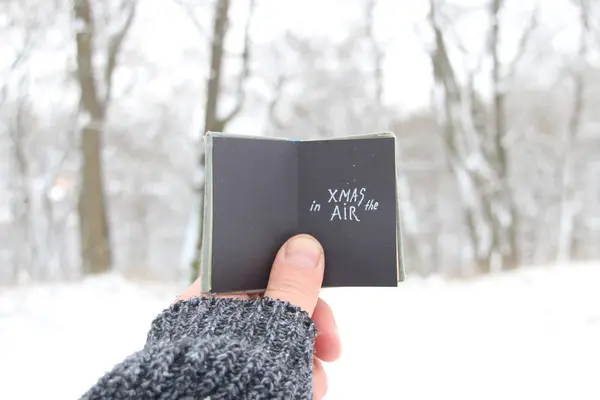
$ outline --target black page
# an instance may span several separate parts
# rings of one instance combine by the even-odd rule
[[[311,233],[324,245],[326,253],[324,287],[347,286],[397,286],[397,259],[395,149],[394,138],[354,139],[311,142],[296,142],[233,137],[213,137],[213,200],[211,292],[225,292],[263,290],[266,286],[271,264],[279,247],[290,237],[298,233]],[[332,218],[335,203],[331,202],[329,188],[336,193],[336,199],[340,199],[341,191],[350,189],[349,196],[357,189],[357,198],[339,202],[340,212]],[[364,210],[371,200],[370,211]]]
[[[348,286],[397,286],[397,208],[395,162],[395,138],[374,138],[307,142],[298,143],[300,147],[299,160],[299,213],[300,231],[313,235],[324,245],[326,261],[323,287]],[[339,213],[335,213],[337,204]]]
[[[278,249],[288,238],[298,233],[298,160],[297,143],[288,141],[213,137],[213,185],[212,286],[211,291],[222,293],[226,292],[260,290],[265,289],[272,263]]]

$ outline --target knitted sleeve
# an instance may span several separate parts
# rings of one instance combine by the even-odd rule
[[[126,359],[103,377],[82,398],[86,400],[104,399],[313,399],[313,383],[312,379],[314,346],[316,332],[314,324],[305,312],[287,303],[267,298],[244,300],[217,298],[200,299],[194,298],[173,305],[158,316],[153,322],[144,348]]]

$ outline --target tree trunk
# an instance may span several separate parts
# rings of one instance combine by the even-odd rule
[[[445,132],[444,141],[449,161],[449,166],[456,179],[463,204],[464,220],[473,250],[472,255],[473,261],[481,273],[490,272],[498,264],[503,265],[508,260],[504,257],[512,252],[507,248],[508,237],[507,230],[513,221],[506,205],[506,180],[498,170],[499,164],[498,160],[505,160],[504,153],[497,150],[502,143],[501,137],[490,146],[486,139],[486,117],[482,120],[480,116],[486,116],[485,111],[475,92],[472,82],[465,89],[461,87],[450,59],[444,36],[438,20],[434,1],[430,1],[431,11],[430,20],[435,36],[436,47],[431,55],[436,85],[435,89],[438,112]],[[496,106],[499,110],[503,110],[503,95],[498,81]],[[498,120],[494,132],[504,129],[504,120]],[[495,74],[499,74],[499,64],[496,59]],[[495,44],[495,38],[490,43]]]
[[[586,57],[588,52],[587,35],[590,29],[589,19],[589,0],[579,0],[581,30],[579,42],[579,47],[573,79],[574,83],[573,104],[569,122],[565,136],[560,177],[562,186],[561,195],[559,227],[558,233],[557,262],[564,264],[571,261],[575,245],[575,228],[577,215],[580,211],[576,191],[573,154],[573,148],[579,132],[585,104],[585,73]]]
[[[78,28],[76,35],[77,61],[77,76],[81,92],[81,107],[89,119],[82,128],[81,151],[82,156],[81,183],[79,205],[81,253],[84,273],[95,274],[110,271],[112,264],[112,256],[103,175],[102,148],[107,109],[111,99],[113,74],[117,65],[117,58],[125,38],[131,27],[136,14],[138,0],[128,0],[121,3],[121,12],[125,15],[124,22],[116,29],[112,28],[105,54],[107,62],[102,75],[95,72],[93,63],[95,34],[92,4],[91,0],[78,0],[73,2],[74,17]],[[97,82],[102,82],[105,89],[102,96],[99,92]]]
[[[14,235],[15,253],[14,275],[15,283],[20,283],[19,278],[24,276],[28,280],[37,279],[36,273],[39,267],[35,251],[36,247],[34,234],[35,226],[33,218],[32,201],[30,182],[30,167],[25,147],[28,134],[24,121],[27,117],[24,113],[24,99],[18,105],[17,114],[14,119],[14,125],[9,128],[9,136],[12,142],[14,169],[14,190],[18,195],[12,202],[12,209],[16,224]]]
[[[250,27],[255,7],[255,0],[250,0],[250,6],[244,34],[244,46],[242,56],[242,69],[237,81],[235,105],[228,114],[222,117],[219,108],[221,93],[221,79],[225,50],[225,46],[229,25],[229,18],[230,0],[218,0],[216,4],[213,25],[210,65],[205,108],[204,134],[210,131],[215,132],[223,132],[228,124],[242,109],[245,99],[244,84],[250,73]],[[203,239],[204,195],[205,182],[204,178],[198,189],[199,203],[198,211],[199,215],[195,253],[192,263],[192,281],[200,275],[200,268]],[[199,160],[199,169],[203,170],[205,163],[205,154],[203,150]],[[207,284],[208,276],[202,276],[203,284]]]
[[[82,28],[76,33],[77,61],[77,74],[81,92],[81,102],[84,110],[89,118],[82,130],[81,145],[82,162],[79,207],[81,254],[84,273],[89,274],[103,273],[110,270],[112,261],[104,188],[102,161],[102,141],[105,119],[105,104],[99,97],[96,84],[93,64],[94,44],[94,31],[91,5],[89,0],[80,0],[73,3],[75,19]]]
[[[83,129],[82,146],[83,164],[81,174],[81,186],[79,200],[81,247],[84,273],[91,274],[104,273],[110,270],[112,261],[103,181],[101,152],[102,130],[88,125]]]
[[[213,29],[211,52],[211,61],[208,81],[205,111],[204,133],[211,131],[220,131],[224,128],[218,123],[220,122],[217,109],[219,102],[221,91],[221,78],[225,41],[228,29],[228,16],[230,3],[229,0],[217,0]]]
[[[504,138],[507,132],[505,107],[506,91],[506,82],[502,74],[502,66],[500,60],[500,13],[504,4],[504,0],[492,0],[490,15],[492,22],[492,28],[490,42],[490,50],[492,58],[492,71],[494,122],[492,144],[493,154],[492,158],[497,177],[497,185],[492,192],[489,199],[491,210],[492,222],[494,226],[494,248],[502,268],[509,269],[516,268],[519,262],[518,249],[518,216],[509,182],[509,172],[507,154],[504,142]],[[500,214],[506,215],[503,219]]]
[[[229,0],[218,0],[215,9],[215,14],[213,22],[213,30],[209,76],[207,84],[207,90],[205,110],[204,134],[210,131],[216,132],[220,132],[225,129],[223,122],[218,115],[218,107],[221,91],[221,76],[224,52],[224,44],[226,37],[228,25]],[[199,209],[198,207],[199,219],[195,255],[192,262],[192,280],[195,280],[200,274],[201,251],[203,240],[204,196],[205,180],[203,179],[198,190],[199,196]],[[203,150],[199,162],[199,168],[204,168],[205,162],[205,153]],[[203,281],[209,276],[202,276],[203,284],[208,283]]]

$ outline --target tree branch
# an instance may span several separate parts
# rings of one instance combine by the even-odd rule
[[[497,163],[496,169],[502,179],[506,177],[508,169],[506,152],[503,143],[504,136],[506,132],[505,99],[506,95],[506,82],[502,75],[502,65],[500,59],[500,13],[504,5],[504,0],[493,0],[490,8],[491,30],[489,38],[489,50],[492,60],[492,83],[493,87],[494,127],[493,143],[495,156],[493,161]]]
[[[94,39],[94,30],[90,0],[79,0],[73,2],[73,8],[77,29],[76,36],[77,58],[77,76],[81,89],[81,93],[82,101],[86,110],[90,113],[92,118],[96,120],[102,120],[104,115],[104,105],[99,99],[96,85],[93,65]]]
[[[28,31],[25,37],[23,45],[21,47],[17,52],[16,56],[9,66],[8,71],[8,76],[5,78],[7,83],[10,79],[10,75],[25,62],[30,54],[30,52],[35,46],[36,40],[39,38],[34,39],[32,34]],[[0,107],[3,105],[7,98],[8,86],[3,82],[0,86]]]
[[[112,94],[112,79],[117,63],[117,58],[121,50],[124,40],[132,25],[135,17],[138,3],[138,0],[126,0],[128,5],[126,21],[116,34],[112,35],[109,40],[109,44],[107,50],[107,64],[105,70],[105,78],[106,92],[104,102],[105,107],[110,102]]]
[[[205,28],[195,14],[191,7],[187,4],[186,4],[184,0],[172,0],[175,4],[181,8],[196,30],[202,38],[209,38]]]
[[[286,75],[280,74],[277,78],[275,85],[275,92],[272,98],[269,102],[268,107],[268,117],[271,124],[273,126],[277,129],[283,129],[284,125],[282,121],[278,118],[277,113],[277,107],[278,107],[282,97],[283,89],[287,83],[289,79]]]
[[[526,53],[533,34],[539,25],[539,3],[538,3],[530,18],[528,23],[522,35],[521,36],[517,46],[517,52],[515,56],[510,64],[508,74],[507,72],[506,80],[510,80],[514,79],[518,65]]]
[[[375,22],[374,21],[375,11],[377,4],[377,0],[367,0],[366,8],[365,29],[365,36],[371,48],[373,59],[373,69],[374,67],[373,77],[375,85],[375,98],[377,106],[380,110],[383,104],[383,94],[384,90],[383,79],[383,63],[385,54],[375,36],[374,29]]]
[[[250,31],[255,9],[256,1],[254,0],[250,0],[250,8],[244,31],[244,47],[242,55],[242,70],[238,78],[236,90],[236,104],[229,114],[221,119],[221,125],[224,126],[231,121],[234,117],[238,115],[244,104],[246,96],[246,92],[243,86],[250,75],[251,50],[250,49],[251,45]]]
[[[590,5],[588,0],[579,0],[581,29],[579,46],[576,64],[576,70],[574,74],[574,97],[572,110],[568,125],[568,133],[570,137],[569,142],[575,139],[579,133],[583,111],[585,104],[585,70],[586,58],[588,51],[588,44],[587,37],[590,31],[589,14]]]

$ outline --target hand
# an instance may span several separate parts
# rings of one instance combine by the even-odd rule
[[[316,350],[316,356],[314,360],[314,394],[316,400],[322,399],[327,391],[327,377],[321,361],[332,362],[338,359],[341,354],[341,344],[332,310],[326,302],[319,298],[323,278],[324,266],[324,254],[323,249],[316,239],[308,235],[298,235],[287,241],[278,252],[271,270],[269,281],[264,296],[290,302],[306,311],[315,323],[318,333],[315,344]],[[199,279],[182,293],[178,300],[186,300],[200,295],[200,281]],[[248,298],[253,295],[238,294],[236,295],[219,295],[219,297]]]

